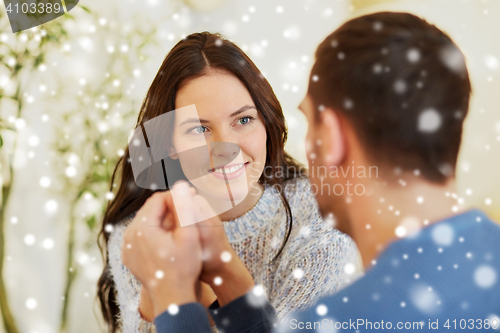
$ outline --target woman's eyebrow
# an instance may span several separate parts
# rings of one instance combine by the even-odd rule
[[[246,105],[242,107],[236,111],[231,114],[230,117],[233,117],[247,110],[251,109],[255,109],[257,108],[253,105]]]
[[[190,123],[209,123],[209,121],[207,120],[194,118],[190,118],[183,121],[183,122],[178,125],[180,126]],[[256,107],[252,105],[245,105],[236,111],[232,113],[229,117],[233,117],[237,115],[250,109],[256,109]]]
[[[179,126],[185,125],[183,124],[194,123],[196,124],[201,123],[207,123],[210,121],[196,118],[190,118],[186,120],[184,120],[181,124],[180,122]]]

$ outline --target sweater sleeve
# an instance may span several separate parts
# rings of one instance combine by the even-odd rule
[[[121,258],[124,233],[130,220],[128,219],[115,226],[109,238],[108,247],[109,265],[116,291],[116,299],[120,310],[120,314],[118,320],[123,333],[155,333],[156,329],[154,324],[143,319],[139,311],[139,307],[141,284],[132,274],[127,267],[124,266]]]
[[[291,206],[294,213],[294,223],[292,232],[290,236],[290,246],[286,248],[286,252],[276,272],[270,300],[277,312],[280,320],[293,310],[302,310],[314,305],[321,297],[331,295],[343,288],[356,279],[361,269],[358,251],[354,242],[351,238],[335,229],[322,219],[308,180],[299,180],[293,191],[304,194],[292,196]]]

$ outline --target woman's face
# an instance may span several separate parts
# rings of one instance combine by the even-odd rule
[[[173,137],[173,158],[179,158],[184,173],[191,183],[197,188],[199,192],[213,198],[217,203],[225,206],[220,209],[224,211],[230,209],[244,200],[253,186],[256,186],[265,166],[266,158],[266,130],[264,124],[246,87],[233,75],[223,72],[212,72],[186,82],[177,93],[176,100],[175,123]]]

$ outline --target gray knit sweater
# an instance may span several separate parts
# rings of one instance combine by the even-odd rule
[[[286,211],[276,190],[270,186],[266,187],[262,196],[256,205],[249,211],[237,219],[223,223],[229,241],[236,253],[249,270],[256,284],[263,287],[270,302],[276,310],[279,320],[293,309],[304,309],[314,304],[320,297],[333,294],[359,276],[360,270],[359,254],[353,241],[347,236],[332,228],[322,221],[308,178],[300,178],[286,182],[285,193],[291,208],[293,219],[293,228],[287,244],[277,260],[271,262],[279,250],[286,233]],[[141,332],[156,332],[155,325],[142,319],[138,310],[141,284],[122,263],[121,254],[124,231],[133,218],[129,217],[114,227],[109,239],[108,246],[109,262],[117,293],[117,300],[120,310],[120,324],[124,333]]]

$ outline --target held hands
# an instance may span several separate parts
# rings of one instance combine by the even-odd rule
[[[157,193],[150,197],[139,211],[125,232],[122,253],[123,262],[142,284],[150,296],[154,311],[155,317],[167,309],[173,304],[179,305],[197,301],[195,286],[202,269],[202,251],[197,228],[178,228],[178,219],[173,209],[173,203],[171,193],[167,192]],[[176,195],[187,197],[191,195],[189,189],[180,187]],[[164,222],[170,229],[163,227]]]
[[[184,207],[179,207],[178,200],[176,200],[176,212],[183,218],[190,218],[194,221],[203,221],[192,225],[198,229],[202,252],[203,264],[201,273],[199,279],[210,286],[216,294],[220,307],[247,293],[254,287],[254,283],[253,278],[232,248],[227,238],[221,222],[219,218],[213,211],[211,207],[203,197],[191,190],[190,197],[186,199]],[[192,222],[184,220],[188,225]]]
[[[198,284],[200,280],[210,285],[216,294],[221,306],[247,293],[254,285],[251,275],[230,246],[219,218],[217,216],[207,219],[203,216],[213,216],[211,207],[204,198],[196,194],[186,183],[175,185],[171,191],[157,193],[147,200],[125,232],[123,251],[123,262],[143,285],[148,294],[141,290],[141,311],[148,308],[147,303],[148,295],[153,306],[155,317],[174,304],[179,305],[197,301],[208,304],[213,300],[206,285]],[[198,221],[204,221],[180,228],[179,219]],[[175,196],[175,208],[172,196]]]
[[[193,198],[193,205],[198,209],[197,213],[202,215],[197,218],[203,221],[196,224],[199,232],[200,240],[203,252],[203,265],[200,280],[210,285],[217,296],[220,307],[245,294],[254,287],[254,283],[253,278],[232,248],[226,236],[224,229],[220,220],[217,216],[207,219],[202,218],[204,213],[207,216],[213,216],[210,205],[203,197],[196,195]]]

